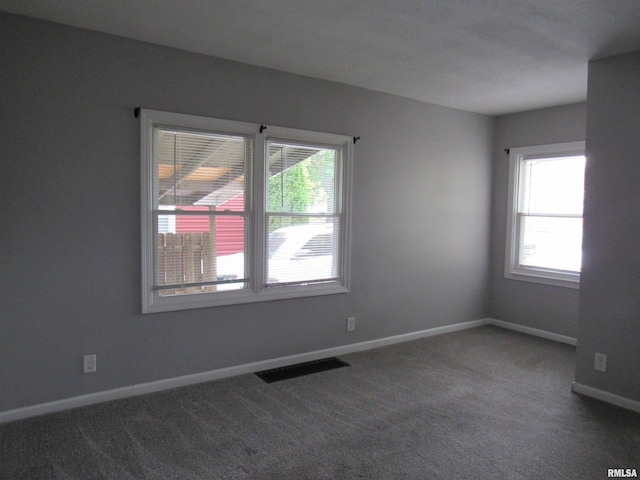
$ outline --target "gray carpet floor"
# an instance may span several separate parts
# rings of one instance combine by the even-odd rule
[[[0,479],[61,479],[78,480],[101,479],[392,479],[605,479],[609,468],[636,468],[640,473],[640,415],[569,392],[574,371],[574,347],[487,326],[340,357],[352,366],[269,384],[252,374],[53,414],[0,426]]]

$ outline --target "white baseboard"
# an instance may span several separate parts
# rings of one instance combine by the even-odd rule
[[[432,336],[478,327],[488,323],[487,318],[428,329],[420,331],[368,341],[262,361],[250,363],[188,375],[109,390],[11,410],[0,412],[0,424],[60,411],[145,394],[161,391],[184,386],[217,380],[230,377],[322,359],[328,357],[348,354]]]
[[[558,342],[576,346],[577,342],[577,338],[562,335],[521,325],[490,318],[486,319],[487,324],[535,336]]]
[[[640,401],[638,401],[589,386],[575,382],[572,383],[572,391],[601,401],[627,409],[636,412],[640,413]]]

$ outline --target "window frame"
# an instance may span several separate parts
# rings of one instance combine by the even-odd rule
[[[530,266],[520,264],[520,215],[519,210],[524,182],[523,174],[525,161],[536,158],[546,158],[580,156],[585,156],[585,142],[581,141],[513,148],[509,149],[509,176],[506,238],[504,275],[507,279],[527,281],[556,286],[578,289],[580,284],[580,272],[576,272],[556,269]],[[582,212],[579,216],[567,215],[572,218],[583,218]]]
[[[220,119],[216,118],[145,109],[140,109],[141,145],[141,189],[142,313],[151,313],[238,304],[350,292],[350,252],[352,176],[353,162],[353,137],[342,135]],[[157,198],[157,168],[154,157],[154,131],[156,127],[165,127],[244,136],[253,139],[253,157],[247,167],[246,200],[248,207],[248,218],[249,232],[246,239],[245,264],[250,280],[246,289],[168,296],[159,296],[155,278],[157,255],[157,226],[154,221]],[[267,286],[266,265],[268,257],[268,233],[265,189],[268,178],[267,140],[271,138],[329,146],[338,150],[340,158],[336,170],[336,213],[339,217],[339,240],[338,279],[333,282]]]

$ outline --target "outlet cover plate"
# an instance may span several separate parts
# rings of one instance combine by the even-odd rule
[[[605,354],[599,353],[595,353],[595,362],[594,366],[595,370],[603,372],[606,372],[607,362],[607,355]]]
[[[95,373],[97,365],[96,364],[96,356],[97,355],[94,354],[90,355],[84,355],[83,358],[83,373]]]
[[[353,332],[355,329],[355,317],[348,317],[347,320],[346,324],[346,328],[347,332]]]

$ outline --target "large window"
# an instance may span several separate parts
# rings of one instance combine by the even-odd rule
[[[568,143],[510,149],[510,181],[505,270],[505,277],[577,288],[579,284],[582,252],[582,219],[584,188],[584,172],[585,168],[584,142]]]
[[[352,137],[147,110],[141,110],[143,313],[346,292],[349,278],[349,199],[352,146]]]

